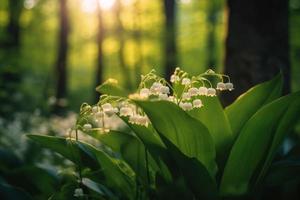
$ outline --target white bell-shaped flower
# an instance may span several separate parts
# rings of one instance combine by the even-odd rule
[[[227,90],[232,91],[234,88],[233,84],[230,82],[226,83],[225,82],[225,86]]]
[[[207,94],[208,89],[207,88],[202,86],[202,87],[199,88],[199,95],[206,96]]]
[[[217,88],[215,89],[222,91],[222,90],[226,90],[226,86],[225,83],[221,82],[217,83]]]
[[[166,94],[160,93],[158,97],[160,100],[168,100],[168,95]]]
[[[99,108],[98,106],[93,106],[92,109],[92,113],[95,114],[98,112]]]
[[[120,110],[120,116],[130,116],[134,113],[133,112],[132,108],[128,106],[123,106],[125,107],[121,107]]]
[[[160,89],[163,85],[162,84],[158,82],[154,82],[150,88],[150,90],[151,94],[155,94],[155,95],[159,93],[160,91]]]
[[[165,94],[169,94],[170,92],[170,91],[169,87],[166,86],[162,86],[160,89],[160,93]]]
[[[141,98],[145,98],[145,99],[149,97],[150,93],[150,90],[147,88],[143,88],[139,91],[141,92],[139,93]]]
[[[173,74],[173,76],[172,74],[170,80],[172,83],[177,82],[180,80],[179,76]]]
[[[197,99],[193,100],[193,107],[196,108],[201,108],[203,105],[201,100],[200,99]]]
[[[111,110],[113,109],[112,105],[110,103],[106,103],[101,106],[104,111]]]
[[[92,129],[92,125],[88,123],[87,123],[83,125],[83,129],[87,131],[91,129]]]
[[[137,124],[138,120],[138,115],[133,115],[129,117],[129,123],[133,124]]]
[[[179,105],[182,109],[187,111],[192,109],[193,107],[192,103],[188,102],[181,102]]]
[[[190,96],[197,96],[199,93],[199,89],[195,87],[193,87],[189,89],[188,92]]]
[[[98,112],[94,114],[96,118],[99,118],[103,117],[103,112],[102,111],[98,111]]]
[[[207,96],[212,96],[210,97],[215,96],[216,96],[216,90],[213,88],[208,88],[207,91]]]
[[[77,197],[83,197],[84,195],[82,188],[76,188],[74,192],[74,196]]]
[[[173,96],[169,96],[168,99],[168,101],[173,102],[175,102],[175,97]]]
[[[189,100],[191,97],[189,93],[188,92],[184,92],[183,94],[182,92],[182,100]]]
[[[182,81],[182,85],[189,85],[191,81],[189,78],[183,78]]]
[[[143,126],[148,126],[148,118],[145,116],[138,115],[136,119],[136,123]]]

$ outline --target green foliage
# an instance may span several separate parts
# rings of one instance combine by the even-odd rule
[[[79,187],[84,188],[84,196],[94,195],[100,198],[108,197],[112,199],[205,199],[210,200],[230,196],[242,196],[255,191],[263,185],[276,185],[281,181],[287,180],[291,175],[287,169],[299,170],[299,162],[284,162],[288,165],[278,164],[272,165],[273,159],[283,139],[296,123],[300,112],[300,92],[295,93],[280,97],[283,76],[279,75],[270,81],[263,83],[252,88],[240,97],[231,105],[224,110],[217,97],[201,96],[203,108],[196,107],[189,110],[182,110],[179,103],[156,99],[152,96],[147,100],[125,98],[127,93],[117,85],[106,85],[98,87],[99,91],[106,94],[102,96],[96,106],[83,105],[75,128],[77,133],[91,136],[102,145],[94,146],[76,139],[34,135],[28,135],[31,139],[71,160],[77,167],[79,183]],[[111,130],[107,133],[104,123],[101,128],[94,128],[93,116],[105,113],[113,113],[118,115],[127,125],[126,131],[116,130]],[[139,113],[138,118],[127,116],[126,111],[135,103],[135,112]],[[69,192],[77,188],[76,184],[71,182],[65,186]],[[117,106],[122,105],[116,112],[112,106]],[[183,94],[187,89],[185,85],[180,93]],[[63,190],[54,195],[64,195]],[[145,121],[144,114],[149,118],[149,122]],[[155,80],[155,75],[151,77]]]
[[[282,74],[278,74],[276,77],[269,81],[255,86],[242,95],[233,103],[227,107],[226,107],[225,111],[228,117],[232,130],[234,137],[237,137],[239,133],[245,124],[252,115],[264,105],[280,97],[282,88],[283,81]]]

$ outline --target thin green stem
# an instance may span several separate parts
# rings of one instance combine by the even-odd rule
[[[145,148],[145,157],[146,167],[147,177],[148,187],[150,184],[150,178],[149,167],[148,154],[146,146]]]

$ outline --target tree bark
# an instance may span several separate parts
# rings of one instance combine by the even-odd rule
[[[289,49],[289,37],[288,14],[288,1],[282,0],[253,0],[249,1],[227,0],[229,13],[228,26],[228,33],[226,41],[225,71],[232,79],[232,81],[235,85],[235,90],[224,95],[225,104],[229,104],[238,96],[254,85],[272,78],[277,73],[282,70],[284,77],[284,93],[288,93],[290,89],[290,72]]]
[[[67,62],[68,46],[69,24],[68,12],[67,5],[67,0],[59,0],[59,12],[60,28],[58,38],[58,52],[56,64],[57,85],[56,86],[56,100],[55,111],[56,113],[60,113],[62,109],[66,106],[67,86]]]
[[[165,59],[164,67],[165,71],[165,77],[168,81],[171,75],[174,71],[177,64],[177,59],[176,52],[177,54],[176,41],[176,1],[174,0],[164,0],[164,4],[165,24],[165,34],[164,39],[165,47],[164,51]]]

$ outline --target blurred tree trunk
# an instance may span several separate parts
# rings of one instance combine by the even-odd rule
[[[1,94],[0,96],[0,100],[2,107],[0,110],[0,116],[5,118],[9,118],[14,116],[14,111],[19,110],[25,110],[22,103],[23,99],[18,97],[16,94],[18,94],[17,90],[19,90],[22,83],[23,73],[24,71],[21,65],[20,60],[20,51],[21,42],[20,38],[21,34],[20,19],[23,9],[23,0],[9,0],[7,9],[8,18],[8,22],[2,31],[0,30],[1,35],[0,39],[0,78],[1,82],[0,87]],[[11,91],[16,91],[12,95]]]
[[[15,51],[17,51],[20,45],[20,30],[21,32],[20,23],[20,18],[23,10],[23,6],[24,0],[9,0],[8,3],[8,23],[5,28],[4,32],[4,36],[0,42],[0,48],[7,50],[3,53],[10,53],[10,51],[14,51],[15,54],[16,52]]]
[[[165,31],[164,44],[165,42],[165,53],[164,51],[165,59],[164,67],[165,71],[165,77],[168,81],[171,75],[174,71],[177,64],[177,59],[176,52],[177,54],[176,41],[176,1],[174,0],[164,0],[164,7],[165,21],[166,19],[165,26],[166,26]]]
[[[121,15],[122,9],[121,0],[117,0],[116,3],[115,10],[117,26],[117,35],[119,39],[119,49],[118,53],[119,57],[120,67],[122,71],[123,77],[125,82],[125,86],[127,89],[131,89],[131,83],[130,72],[126,64],[125,59],[125,36],[124,38],[125,32],[121,19]]]
[[[8,40],[7,39],[9,46],[14,47],[18,47],[20,44],[20,23],[19,25],[20,18],[23,8],[23,0],[9,0],[9,22],[7,26]]]
[[[67,4],[67,0],[59,0],[59,26],[60,28],[58,36],[58,52],[56,64],[56,74],[57,78],[56,85],[56,101],[54,111],[55,113],[60,114],[64,110],[62,109],[66,106],[67,86],[67,64],[68,44],[69,24],[68,13]]]
[[[139,84],[142,72],[143,62],[143,58],[142,39],[141,20],[141,12],[142,14],[140,0],[136,0],[134,4],[134,12],[133,16],[134,26],[134,36],[136,43],[135,53],[136,59],[135,67],[135,71],[136,85],[138,85]]]
[[[216,4],[216,0],[210,0],[208,3],[207,23],[207,67],[211,69],[216,70],[216,33],[217,17],[217,13],[218,9]]]
[[[95,83],[95,88],[103,82],[103,75],[104,63],[103,58],[104,60],[103,51],[103,44],[105,33],[103,19],[102,12],[99,3],[97,5],[98,29],[97,36],[97,46],[98,50],[97,55],[97,59]],[[95,91],[95,101],[98,102],[99,98],[99,93]]]
[[[289,35],[288,12],[288,1],[280,0],[255,0],[249,1],[227,0],[229,13],[228,26],[228,33],[226,41],[225,72],[232,77],[232,80],[235,85],[235,90],[224,95],[225,104],[229,104],[231,102],[239,95],[244,92],[252,86],[263,81],[265,81],[273,77],[281,69],[283,72],[285,81],[284,88],[284,94],[290,91],[290,72],[289,49]]]

